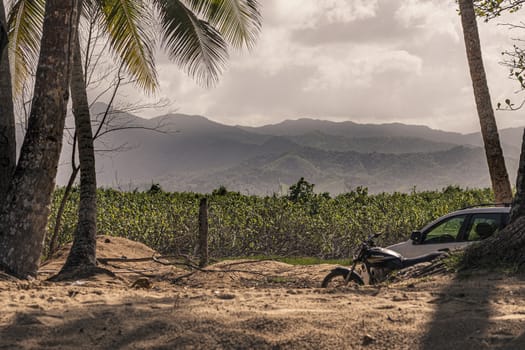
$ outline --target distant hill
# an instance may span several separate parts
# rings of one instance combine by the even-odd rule
[[[376,152],[398,154],[420,152],[433,152],[451,149],[458,144],[442,142],[437,142],[421,138],[396,136],[370,137],[349,137],[325,134],[320,131],[308,132],[310,133],[294,136],[289,136],[290,139],[301,145],[331,151],[354,151],[364,153]]]
[[[468,145],[481,147],[483,145],[482,138],[480,133],[463,134],[432,129],[426,126],[416,125],[408,125],[400,123],[376,124],[360,124],[349,121],[339,122],[304,118],[296,120],[287,120],[281,123],[257,127],[238,127],[244,130],[264,135],[289,136],[301,143],[310,146],[314,146],[315,139],[321,142],[320,148],[335,150],[337,146],[342,146],[346,150],[354,150],[367,153],[366,143],[372,148],[367,151],[394,153],[403,153],[412,146],[414,151],[419,151],[420,147],[422,152],[434,151],[447,149],[452,145]],[[500,130],[500,137],[505,153],[514,158],[518,157],[524,128],[510,128]],[[333,136],[335,141],[328,146],[323,142],[322,137]],[[389,139],[393,147],[390,151],[385,147],[385,143]],[[426,140],[422,143],[415,140]]]
[[[464,187],[486,187],[490,184],[483,149],[458,146],[450,150],[430,153],[385,154],[379,153],[337,152],[306,148],[278,155],[269,155],[252,158],[232,168],[208,174],[202,174],[189,179],[180,174],[170,174],[160,180],[169,187],[179,190],[187,189],[195,191],[200,189],[208,192],[221,185],[234,189],[259,194],[270,194],[297,182],[299,173],[315,185],[319,192],[341,193],[359,186],[366,186],[373,192],[409,191],[415,187],[419,190],[438,189],[451,185],[458,185]],[[516,173],[516,162],[511,162],[509,169],[511,173]]]
[[[298,136],[315,132],[319,132],[329,135],[342,136],[348,138],[373,138],[392,137],[396,138],[403,137],[423,139],[440,143],[464,144],[463,139],[464,135],[458,133],[448,132],[432,129],[426,126],[412,125],[408,125],[400,123],[378,124],[359,124],[351,121],[335,122],[323,120],[309,119],[300,119],[296,120],[289,120],[276,124],[259,127],[239,127],[244,130],[260,134],[280,136]]]
[[[415,186],[419,189],[436,189],[452,184],[468,187],[486,187],[490,184],[479,133],[465,135],[434,130],[427,127],[398,124],[366,125],[349,122],[338,123],[304,119],[256,128],[223,125],[199,116],[172,114],[148,120],[127,113],[117,113],[112,116],[112,126],[123,126],[127,129],[109,133],[96,142],[96,148],[105,151],[97,153],[98,186],[111,186],[126,189],[147,188],[153,183],[158,183],[167,190],[208,192],[224,184],[228,189],[257,194],[267,194],[282,191],[302,177],[315,184],[318,191],[327,191],[335,194],[360,186],[368,186],[371,192],[388,191],[408,191]],[[521,139],[520,129],[505,129],[500,132],[506,150],[511,149],[507,156],[509,172],[514,178]],[[65,184],[69,173],[70,145],[65,143],[58,180],[58,184]],[[104,110],[104,105],[95,105],[97,111]]]
[[[511,128],[503,129],[499,130],[500,139],[504,153],[508,157],[515,158],[519,159],[524,128],[520,127],[521,128]],[[474,145],[482,147],[483,143],[482,137],[480,133],[471,133],[464,136],[468,143]]]

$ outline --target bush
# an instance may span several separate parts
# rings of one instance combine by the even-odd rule
[[[255,255],[278,256],[309,256],[323,258],[344,258],[349,256],[358,241],[373,232],[384,232],[379,243],[385,246],[407,238],[412,230],[421,228],[426,223],[451,211],[472,205],[494,201],[491,190],[466,190],[450,187],[440,191],[429,191],[406,193],[391,193],[369,194],[366,188],[358,188],[353,191],[334,197],[310,194],[307,201],[303,200],[292,201],[290,197],[269,196],[265,197],[243,195],[237,192],[215,191],[209,198],[209,245],[210,255],[217,258]],[[122,192],[110,189],[99,189],[97,194],[98,202],[98,233],[124,237],[141,242],[164,254],[193,253],[197,242],[199,194],[191,193],[172,193],[160,191],[136,192]],[[78,205],[78,191],[73,191],[66,207],[58,244],[70,241],[76,224],[76,213]],[[64,189],[58,189],[54,194],[51,217],[55,216]],[[302,193],[308,193],[308,186],[300,187]],[[54,220],[50,220],[48,229],[52,232]]]

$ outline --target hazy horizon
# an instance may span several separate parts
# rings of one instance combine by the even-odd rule
[[[480,133],[465,135],[401,123],[379,124],[346,123],[341,125],[317,121],[303,123],[294,121],[281,125],[270,125],[259,128],[246,128],[229,126],[211,121],[204,117],[174,116],[163,121],[166,133],[151,132],[162,120],[138,119],[123,115],[122,124],[144,127],[108,134],[95,145],[105,150],[122,149],[118,152],[102,153],[97,157],[97,181],[100,186],[121,188],[122,183],[135,188],[147,188],[156,182],[169,191],[190,191],[206,193],[223,185],[232,190],[254,194],[265,194],[287,188],[301,177],[314,184],[319,191],[337,194],[359,186],[368,187],[371,193],[396,191],[409,192],[416,186],[421,190],[439,189],[451,185],[473,188],[488,187],[490,183]],[[523,134],[521,130],[502,130],[500,135],[510,173],[515,173],[520,151],[519,142]],[[70,172],[70,144],[65,142],[57,183],[65,185]],[[118,126],[120,116],[116,113],[114,121]]]
[[[230,123],[215,119],[206,115],[185,113],[181,111],[173,111],[162,114],[149,116],[144,116],[139,113],[132,115],[142,118],[146,120],[165,117],[168,115],[184,115],[192,117],[203,117],[213,122],[228,126],[233,126],[255,128],[280,124],[289,121],[307,120],[320,121],[325,121],[337,123],[342,123],[349,122],[361,125],[376,125],[401,124],[409,126],[418,126],[427,127],[434,130],[457,133],[464,135],[466,135],[480,132],[480,128],[474,129],[470,131],[463,131],[447,130],[446,128],[434,127],[424,124],[412,123],[394,120],[382,122],[375,122],[359,121],[348,119],[343,120],[339,119],[329,118],[319,116],[315,117],[311,116],[300,116],[274,121],[270,121],[267,123],[253,125],[236,123],[233,121]],[[518,128],[525,128],[525,121],[523,121],[521,125],[517,125],[505,127],[498,127],[498,130]]]

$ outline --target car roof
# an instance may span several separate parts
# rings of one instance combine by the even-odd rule
[[[463,209],[450,213],[455,215],[458,214],[462,214],[483,213],[509,213],[512,207],[508,206],[504,206],[506,207],[476,207]]]
[[[452,212],[440,217],[424,226],[421,230],[422,231],[426,230],[438,222],[446,218],[458,215],[466,214],[465,215],[471,214],[494,213],[509,213],[511,208],[510,205],[506,207],[478,207],[463,209]]]

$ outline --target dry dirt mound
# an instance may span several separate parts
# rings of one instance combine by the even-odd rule
[[[97,259],[100,266],[112,272],[117,276],[119,280],[125,283],[136,280],[141,277],[156,278],[160,278],[164,275],[175,275],[184,273],[184,270],[180,269],[173,265],[164,265],[154,260],[153,257],[159,257],[161,254],[141,243],[124,238],[101,235],[97,237]],[[46,279],[51,276],[56,274],[64,264],[72,244],[68,244],[56,252],[52,258],[45,262],[41,267],[39,271],[39,279]],[[108,276],[97,276],[98,279],[112,279]]]
[[[319,287],[323,278],[334,266],[329,264],[297,266],[270,260],[257,261],[251,260],[235,260],[233,261],[225,261],[214,264],[202,270],[198,270],[186,275],[178,276],[173,276],[173,282],[177,284],[195,288],[215,288],[238,287],[291,288],[314,288]]]
[[[88,280],[100,282],[123,283],[130,285],[141,278],[147,278],[154,283],[164,282],[194,288],[260,287],[271,288],[318,288],[324,276],[332,269],[333,265],[324,264],[320,265],[298,266],[270,260],[235,260],[219,262],[201,269],[190,262],[164,257],[158,258],[161,254],[141,243],[124,238],[101,235],[97,237],[97,257],[100,267],[107,269],[116,275],[117,279],[102,275]],[[39,272],[39,279],[46,279],[58,273],[67,258],[71,245],[69,244],[62,248],[50,259],[43,264]],[[140,281],[138,287],[142,286]]]

